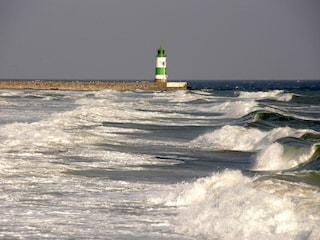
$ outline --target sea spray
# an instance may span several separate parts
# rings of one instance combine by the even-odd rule
[[[238,118],[258,109],[258,105],[255,101],[249,100],[242,101],[238,100],[234,101],[234,100],[230,101],[226,101],[222,103],[216,104],[210,108],[209,107],[208,111],[221,113],[222,114],[220,118],[226,118],[224,117],[231,118]]]
[[[256,163],[253,169],[257,170],[270,171],[286,170],[295,168],[301,165],[303,165],[319,157],[320,156],[319,152],[320,146],[319,144],[315,144],[311,146],[287,146],[277,142],[272,144],[265,149],[259,153],[256,159]]]
[[[172,220],[176,232],[198,239],[290,239],[303,239],[313,236],[318,236],[319,232],[316,225],[320,223],[320,217],[315,213],[309,215],[305,211],[301,211],[303,205],[306,204],[306,200],[297,202],[296,199],[302,200],[301,194],[298,198],[293,195],[287,196],[283,193],[291,191],[289,187],[282,190],[282,194],[269,188],[269,182],[261,182],[257,185],[258,177],[251,178],[245,176],[239,171],[227,171],[216,173],[209,177],[199,179],[194,182],[178,184],[167,193],[162,196],[151,200],[153,203],[160,204],[177,208],[178,216]],[[308,192],[308,196],[314,199],[319,198],[319,193]],[[280,184],[279,188],[284,188]]]
[[[261,92],[263,91],[251,92],[246,92],[242,91],[238,93],[240,95],[237,97],[241,98],[248,99],[274,99],[280,101],[289,101],[293,98],[294,94],[285,92],[286,91],[280,90],[272,90],[274,91]]]
[[[294,129],[287,127],[276,128],[269,131],[263,131],[256,128],[248,128],[240,126],[225,125],[221,128],[204,134],[200,136],[191,142],[190,146],[201,148],[209,148],[219,150],[246,151],[257,151],[262,150],[266,148],[277,140],[281,138],[291,136],[296,137],[300,137],[307,133],[311,131],[308,129]]]

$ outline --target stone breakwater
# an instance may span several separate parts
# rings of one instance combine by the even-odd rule
[[[187,83],[183,82],[172,85],[165,83],[156,82],[140,81],[76,81],[55,81],[33,80],[0,80],[0,89],[13,89],[20,90],[24,89],[39,90],[67,90],[90,91],[95,91],[107,89],[114,90],[123,91],[146,90],[155,91],[182,90],[187,89]]]

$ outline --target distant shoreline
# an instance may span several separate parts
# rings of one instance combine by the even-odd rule
[[[78,81],[70,80],[0,80],[0,89],[4,89],[25,90],[29,89],[32,90],[59,90],[92,91],[97,91],[106,89],[122,91],[146,90],[155,91],[162,91],[183,90],[187,89],[187,82],[171,82],[165,83],[146,81],[110,81],[94,80],[90,81],[86,80],[76,80]]]

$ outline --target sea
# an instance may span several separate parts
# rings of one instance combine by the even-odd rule
[[[72,91],[0,90],[0,239],[124,239],[137,240],[246,239],[309,239],[320,240],[320,81],[277,81],[197,81],[188,81],[189,90],[155,92],[151,91]]]

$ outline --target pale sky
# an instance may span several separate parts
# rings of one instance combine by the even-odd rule
[[[161,43],[166,50],[169,80],[226,79],[248,79],[252,80],[267,79],[320,79],[320,0],[314,0],[152,0],[0,0],[0,79],[64,79],[153,80],[156,51]]]

